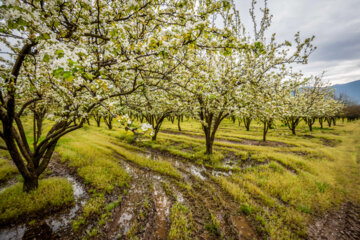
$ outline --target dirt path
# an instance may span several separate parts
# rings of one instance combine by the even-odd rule
[[[350,202],[348,202],[341,206],[339,210],[333,213],[326,214],[325,216],[315,221],[315,223],[309,227],[308,232],[308,239],[315,240],[321,239],[332,240],[360,240],[360,206],[355,205]]]
[[[112,221],[107,222],[104,228],[104,239],[130,239],[134,238],[143,239],[166,239],[169,227],[169,220],[170,208],[173,201],[168,197],[162,188],[162,182],[167,181],[163,177],[148,170],[143,169],[131,163],[126,162],[122,157],[116,155],[118,158],[120,163],[132,177],[129,190],[122,200],[120,205],[113,210],[112,215]]]
[[[211,177],[205,167],[171,157],[167,155],[160,154],[159,152],[150,152],[142,155],[156,161],[165,161],[169,162],[182,174],[184,183],[192,186],[191,190],[185,191],[180,189],[177,191],[182,191],[185,201],[191,209],[193,214],[195,229],[195,235],[197,239],[219,239],[220,236],[233,239],[254,239],[258,238],[245,216],[238,214],[236,210],[239,206],[233,201],[231,197],[223,192],[211,179]],[[211,175],[227,174],[223,172],[211,171]],[[214,226],[217,224],[219,225],[218,227]]]

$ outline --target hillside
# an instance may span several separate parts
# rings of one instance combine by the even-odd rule
[[[342,93],[346,95],[352,100],[360,104],[360,80],[359,80],[344,84],[337,84],[333,86],[336,90],[336,96],[338,96]]]

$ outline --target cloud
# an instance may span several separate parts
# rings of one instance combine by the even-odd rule
[[[360,79],[360,0],[310,0],[269,0],[268,5],[273,16],[273,22],[270,31],[277,33],[278,40],[291,40],[295,32],[300,31],[302,37],[309,37],[315,34],[315,39],[314,44],[318,47],[309,60],[309,65],[301,67],[304,73],[311,74],[316,74],[326,70],[326,79],[335,84],[339,83],[343,83]],[[250,7],[251,0],[235,0],[237,7],[240,12],[242,20],[248,30],[252,30],[251,22],[248,11]],[[258,0],[259,6],[262,4],[262,0]]]

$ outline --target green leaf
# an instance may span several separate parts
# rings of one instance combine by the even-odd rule
[[[60,76],[64,70],[63,68],[59,68],[53,71],[53,75],[57,78],[60,78]]]
[[[49,34],[45,33],[41,35],[43,36],[41,37],[45,40],[51,39],[50,38]]]
[[[74,77],[73,77],[71,72],[69,71],[64,71],[63,73],[63,77],[66,81],[70,81],[74,79]]]
[[[87,73],[87,71],[84,75],[85,78],[89,80],[92,80],[94,77],[94,75],[90,73]]]
[[[59,56],[57,57],[60,58],[64,56],[64,51],[60,49],[56,51],[55,54]]]
[[[50,59],[50,56],[47,54],[46,53],[43,59],[44,62],[49,63]]]

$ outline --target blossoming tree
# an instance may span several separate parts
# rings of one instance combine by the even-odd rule
[[[3,0],[0,9],[0,41],[6,48],[7,53],[0,58],[1,64],[0,118],[2,125],[0,136],[6,144],[0,148],[7,150],[24,179],[24,192],[38,188],[38,177],[47,167],[59,139],[66,134],[82,127],[85,120],[95,107],[111,98],[130,94],[146,84],[166,79],[170,72],[152,71],[154,63],[160,58],[171,59],[175,69],[177,59],[170,57],[185,48],[195,48],[194,41],[206,32],[208,15],[223,8],[223,1],[216,2],[178,1],[169,0],[159,1],[131,1],[111,0],[87,1],[83,0],[53,1]],[[21,116],[34,104],[48,107],[52,112],[55,121],[45,136],[41,137],[38,130],[37,140],[32,150],[23,126]],[[139,77],[146,73],[147,78]],[[41,124],[39,117],[36,125]],[[32,74],[28,75],[29,70]]]

